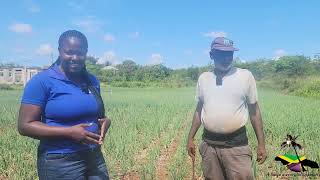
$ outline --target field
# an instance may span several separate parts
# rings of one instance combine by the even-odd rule
[[[106,159],[111,179],[191,179],[192,174],[191,161],[188,157],[185,148],[187,134],[191,125],[192,116],[195,108],[195,88],[163,89],[148,88],[138,89],[112,88],[112,94],[104,88],[103,97],[105,101],[108,116],[112,119],[112,125],[102,149]],[[267,149],[268,153],[268,160],[262,165],[256,165],[255,160],[255,151],[256,141],[251,125],[247,123],[250,145],[254,154],[253,161],[253,168],[257,179],[276,179],[275,173],[298,175],[288,171],[285,167],[274,161],[274,156],[285,153],[279,149],[287,133],[299,136],[297,141],[305,148],[298,153],[305,155],[309,159],[320,163],[320,152],[319,148],[320,138],[319,134],[320,120],[320,104],[319,100],[284,95],[268,90],[259,89],[259,100],[265,127]],[[36,149],[38,141],[18,135],[16,128],[17,115],[21,93],[21,91],[8,91],[0,90],[0,179],[36,179]],[[196,166],[196,177],[201,179],[200,155],[197,151]],[[309,169],[308,173],[319,175],[319,171]],[[197,134],[196,143],[200,142],[201,129]],[[308,176],[316,180],[319,176]]]

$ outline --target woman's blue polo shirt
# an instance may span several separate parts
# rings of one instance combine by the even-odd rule
[[[93,124],[86,129],[89,131],[98,134],[98,106],[94,96],[90,91],[89,94],[82,91],[81,87],[71,81],[60,71],[59,66],[56,64],[48,69],[34,76],[26,85],[22,98],[22,104],[30,104],[40,106],[42,109],[42,119],[41,121],[49,126],[59,126],[66,127],[84,123],[91,123]],[[84,150],[89,148],[93,148],[98,145],[85,145],[66,138],[59,138],[55,139],[49,138],[51,139],[44,139],[40,140],[40,149],[50,153],[69,153]],[[99,82],[95,76],[89,74],[89,78],[91,82],[97,89],[100,93],[100,87]]]

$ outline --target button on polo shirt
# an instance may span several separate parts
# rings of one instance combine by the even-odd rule
[[[42,110],[42,122],[49,126],[53,126],[68,127],[83,123],[92,123],[92,125],[86,128],[89,131],[98,134],[98,108],[96,100],[94,96],[90,91],[89,94],[82,91],[81,87],[71,81],[62,73],[57,64],[44,71],[34,76],[27,84],[24,90],[21,102],[23,104],[30,104],[40,106]],[[40,149],[44,150],[49,153],[68,153],[80,151],[86,149],[95,147],[97,145],[84,145],[67,138],[58,138],[54,139],[50,138],[51,139],[44,139],[40,140]],[[91,82],[97,89],[100,93],[100,88],[98,80],[93,75],[89,74],[89,78]]]

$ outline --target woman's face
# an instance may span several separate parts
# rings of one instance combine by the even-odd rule
[[[85,61],[87,53],[87,45],[80,39],[76,37],[69,37],[62,41],[60,48],[59,46],[59,57],[61,61],[61,65],[65,73],[77,74],[81,73],[85,66]]]

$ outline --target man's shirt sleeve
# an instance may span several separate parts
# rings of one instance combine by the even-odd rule
[[[199,77],[196,88],[196,99],[198,102],[202,102],[203,104],[203,96],[201,88],[200,79]]]
[[[248,87],[246,96],[248,104],[254,104],[258,101],[258,97],[257,92],[256,83],[254,77],[251,72],[249,72],[248,83]]]

